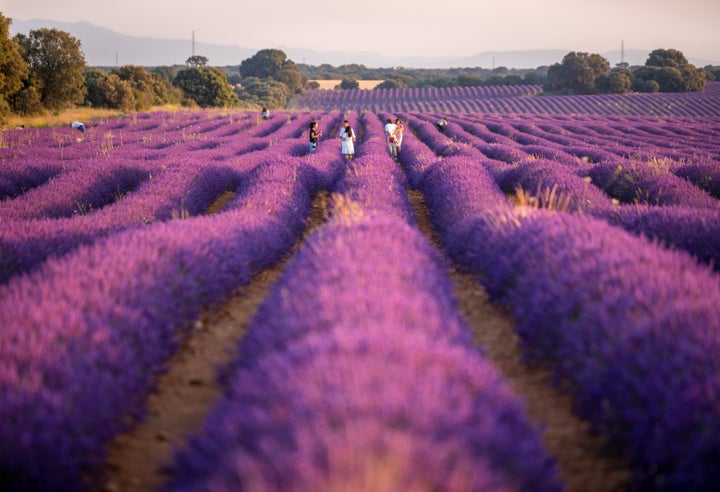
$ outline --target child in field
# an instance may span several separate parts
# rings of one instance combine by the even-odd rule
[[[263,107],[261,113],[261,117],[263,120],[267,120],[269,117],[269,112],[267,108],[265,107]]]
[[[342,129],[340,133],[340,137],[342,142],[341,147],[341,152],[347,161],[352,160],[354,153],[354,142],[356,138],[354,131],[349,124],[348,120],[344,120]]]
[[[397,155],[396,156],[395,138],[394,134],[396,129],[396,125],[392,121],[392,119],[388,118],[384,127],[386,138],[387,145],[390,153],[393,158],[396,159]]]
[[[309,152],[312,153],[316,150],[318,140],[322,133],[317,130],[318,126],[318,121],[313,121],[309,126]]]

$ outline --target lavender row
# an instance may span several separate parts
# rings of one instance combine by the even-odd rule
[[[608,135],[601,131],[611,125],[608,117],[577,117],[570,121],[562,121],[556,116],[544,116],[528,115],[522,118],[517,115],[495,116],[462,116],[455,119],[461,126],[451,124],[448,128],[448,135],[489,151],[499,145],[528,153],[539,153],[546,157],[548,152],[559,153],[563,156],[562,163],[571,165],[580,161],[597,163],[621,158],[633,161],[641,160],[655,162],[662,160],[684,162],[697,160],[716,162],[719,148],[712,135],[720,131],[720,123],[708,121],[692,121],[679,128],[657,119],[639,118],[622,125],[623,137]],[[654,133],[642,133],[635,136],[628,136],[630,129],[637,127],[650,127],[659,130]],[[672,132],[666,131],[670,136],[659,137],[656,133],[672,128]],[[433,121],[438,118],[430,115],[420,115],[424,120]],[[697,130],[691,138],[683,128]],[[571,153],[571,158],[567,159],[566,153]]]
[[[257,172],[258,183],[215,216],[176,220],[114,235],[56,260],[48,260],[37,272],[15,279],[0,289],[0,385],[4,396],[0,404],[0,460],[4,484],[11,490],[81,490],[92,486],[93,470],[102,463],[109,440],[128,427],[128,417],[142,418],[146,397],[160,371],[203,308],[225,297],[259,270],[280,259],[300,235],[311,206],[310,197],[318,185],[311,174],[297,172],[303,164],[288,157],[284,163],[274,162],[265,174]]]
[[[494,369],[471,344],[469,332],[458,316],[443,264],[422,235],[397,216],[378,214],[367,216],[337,216],[307,239],[259,310],[239,348],[240,357],[225,373],[227,392],[208,417],[201,433],[193,437],[188,448],[176,454],[167,491],[222,489],[295,490],[405,490],[414,488],[452,490],[558,490],[553,467],[520,403]]]
[[[657,240],[667,246],[684,250],[696,257],[699,261],[710,264],[717,269],[720,265],[720,210],[717,206],[711,207],[670,205],[661,207],[636,205],[617,206],[602,192],[588,181],[582,179],[561,166],[553,165],[554,162],[532,161],[511,168],[496,176],[496,182],[506,194],[517,193],[518,189],[523,191],[526,205],[591,215],[602,218],[610,223],[632,232]],[[680,203],[689,203],[697,189],[684,182],[689,190],[688,194],[676,193]],[[670,202],[672,187],[666,183],[678,184],[674,181],[665,180],[666,187],[662,191],[664,200]],[[474,165],[468,161],[467,166]]]
[[[625,203],[637,203],[662,206],[673,205],[699,208],[720,209],[720,202],[715,198],[686,180],[671,174],[659,167],[636,161],[627,163],[608,162],[595,165],[583,174],[591,178],[594,184],[605,191],[608,195]]]
[[[57,257],[75,249],[82,244],[89,244],[101,238],[132,228],[140,228],[154,222],[198,215],[206,210],[212,201],[223,191],[237,187],[241,175],[232,168],[193,164],[169,169],[145,182],[127,197],[92,213],[68,218],[28,220],[5,220],[0,235],[0,283],[5,282],[15,275],[30,271],[49,257]]]
[[[478,148],[482,156],[475,155],[456,141],[451,144],[426,122],[411,120],[419,129],[418,134],[434,147],[438,154],[466,155],[459,167],[484,166],[505,193],[512,194],[521,189],[526,198],[532,200],[531,205],[593,214],[627,230],[656,239],[669,246],[685,250],[702,262],[712,264],[716,269],[720,263],[720,250],[717,246],[720,226],[717,200],[686,181],[643,163],[630,163],[627,168],[645,170],[646,176],[642,179],[633,175],[623,180],[623,168],[617,164],[597,164],[585,167],[578,166],[579,176],[572,172],[572,163],[560,165],[553,161],[528,157],[523,160],[521,153],[499,154],[498,144],[493,146],[494,151],[489,152],[487,147]],[[602,185],[613,181],[632,188],[635,200],[643,199],[671,209],[659,212],[650,206],[618,207],[594,185],[596,176]],[[461,130],[450,124],[449,133],[467,140]],[[516,165],[486,159],[486,153],[498,158],[506,158]],[[603,181],[597,172],[619,169],[616,173],[605,173],[612,177]],[[473,190],[467,196],[477,196],[479,191]],[[467,207],[474,214],[476,207]],[[408,172],[412,177],[412,165]],[[515,147],[506,147],[516,152]],[[426,160],[432,162],[432,156]]]
[[[15,162],[11,161],[3,164],[3,167],[0,173],[0,202],[5,200],[14,198],[22,194],[29,189],[42,185],[58,174],[62,171],[61,165],[53,163],[40,163],[30,166],[14,166]]]
[[[475,218],[457,229],[448,241],[449,250],[458,261],[480,274],[491,295],[512,308],[526,352],[531,359],[549,361],[558,380],[569,381],[579,411],[631,467],[636,488],[646,490],[710,490],[720,485],[720,468],[715,458],[720,450],[720,419],[715,409],[720,402],[720,381],[718,368],[720,315],[715,305],[720,296],[720,285],[708,269],[699,266],[687,255],[662,250],[642,238],[632,236],[601,221],[560,213],[507,211]]]
[[[720,116],[720,101],[719,92],[714,86],[720,86],[720,82],[707,82],[705,92],[679,93],[582,95],[537,97],[538,92],[528,91],[524,94],[511,94],[506,97],[484,97],[478,94],[469,94],[458,97],[430,98],[423,96],[422,89],[362,90],[329,91],[321,90],[309,91],[294,104],[298,108],[314,108],[327,111],[334,110],[413,112],[456,114],[470,113],[525,114],[560,114],[677,116],[688,117]],[[475,88],[453,88],[468,91]],[[437,93],[443,89],[433,89]]]
[[[536,85],[516,85],[512,86],[466,87],[390,89],[363,90],[359,89],[339,90],[307,90],[293,102],[296,108],[315,108],[327,111],[350,109],[360,113],[364,110],[375,111],[427,111],[426,106],[434,106],[439,101],[458,101],[493,98],[500,98],[526,96],[539,93],[541,88]],[[413,109],[405,108],[398,108],[398,100],[403,100],[414,106]]]
[[[588,217],[540,210],[515,209],[489,198],[483,211],[466,205],[465,189],[484,190],[490,197],[498,195],[493,182],[486,177],[464,186],[453,186],[447,177],[461,174],[440,174],[444,188],[426,179],[422,188],[428,202],[454,203],[458,210],[436,209],[433,219],[453,259],[478,274],[493,298],[509,305],[518,321],[518,330],[529,358],[550,362],[558,379],[570,381],[579,410],[632,467],[636,486],[643,489],[710,489],[720,484],[720,470],[714,457],[719,451],[720,420],[712,409],[720,392],[717,363],[720,319],[715,305],[720,296],[720,285],[708,269],[700,266],[687,255],[666,251],[646,241]]]
[[[95,165],[91,163],[84,169],[77,168],[72,171],[63,173],[51,179],[41,187],[32,190],[15,199],[0,202],[0,214],[6,219],[52,218],[67,217],[77,214],[83,214],[111,203],[137,188],[140,184],[149,178],[149,170],[140,166],[134,162],[129,163],[115,161],[106,165]]]
[[[270,151],[258,152],[243,155],[237,162],[227,161],[221,166],[207,158],[207,154],[180,154],[169,160],[169,166],[163,165],[136,189],[103,208],[67,218],[32,220],[5,220],[3,229],[0,233],[0,249],[3,253],[0,262],[0,280],[5,281],[14,275],[28,271],[50,256],[62,255],[78,246],[126,229],[141,227],[153,222],[192,216],[205,212],[212,201],[225,191],[236,189],[246,173],[281,152],[283,156],[291,154],[292,143],[283,143]],[[79,187],[88,186],[89,191],[98,191],[81,180],[93,175],[79,172],[66,175],[80,180]],[[22,198],[25,203],[38,195],[47,197],[50,190],[40,189]],[[102,169],[105,163],[87,163],[88,170]],[[109,186],[109,198],[118,199],[118,188]],[[54,196],[60,201],[69,199],[61,188]],[[66,178],[58,184],[68,183]]]
[[[677,160],[716,156],[720,146],[713,137],[720,129],[718,118],[684,118],[680,117],[664,118],[646,116],[640,117],[624,117],[620,120],[610,115],[597,116],[593,115],[574,115],[570,117],[562,115],[468,115],[461,121],[472,123],[503,125],[508,129],[503,137],[507,139],[504,143],[520,142],[524,139],[542,139],[544,144],[603,146],[608,152],[627,158],[635,158],[649,152],[652,157],[669,157]]]

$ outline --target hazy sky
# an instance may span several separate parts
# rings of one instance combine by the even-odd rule
[[[189,39],[194,29],[197,42],[236,45],[252,49],[275,48],[304,48],[322,51],[372,51],[387,56],[468,56],[484,51],[527,49],[560,49],[598,53],[619,49],[623,40],[627,49],[650,50],[660,48],[674,48],[691,57],[720,61],[720,38],[717,34],[720,23],[720,0],[384,0],[249,0],[0,0],[0,11],[7,17],[23,20],[44,19],[67,22],[86,21],[124,34],[173,39]]]

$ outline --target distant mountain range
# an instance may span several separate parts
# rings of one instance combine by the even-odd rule
[[[42,28],[55,28],[67,32],[81,41],[88,66],[105,67],[128,65],[138,65],[147,67],[181,65],[192,55],[192,39],[176,40],[129,36],[86,22],[67,23],[40,19],[26,20],[13,19],[10,30],[12,35]],[[561,62],[563,57],[572,50],[538,50],[486,51],[467,57],[390,57],[371,52],[318,51],[280,46],[264,47],[280,49],[294,62],[315,65],[328,64],[334,66],[349,64],[360,64],[370,68],[393,67],[420,68],[433,68],[474,67],[493,68],[503,66],[509,68],[534,68]],[[254,55],[259,49],[230,45],[195,43],[195,54],[207,57],[211,66],[223,66],[238,65],[244,60]],[[650,51],[636,50],[624,50],[624,60],[631,65],[643,65]],[[613,66],[621,61],[621,50],[601,53]],[[698,67],[720,64],[716,62],[688,57],[689,61]]]

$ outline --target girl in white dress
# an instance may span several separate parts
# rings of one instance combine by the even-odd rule
[[[354,131],[350,126],[348,121],[344,120],[342,129],[340,133],[340,137],[342,142],[341,147],[341,152],[346,160],[352,160],[354,153],[354,142],[356,138]]]

